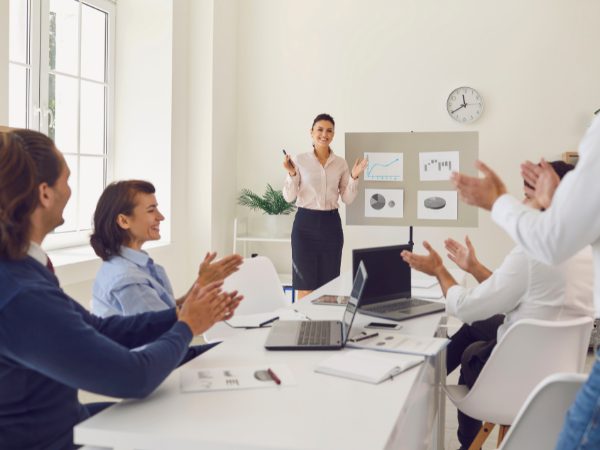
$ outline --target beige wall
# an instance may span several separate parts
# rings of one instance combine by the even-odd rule
[[[417,2],[339,0],[294,2],[269,0],[240,2],[238,96],[238,189],[244,187],[262,193],[267,182],[282,188],[285,179],[281,151],[282,147],[292,154],[311,150],[309,131],[313,118],[324,111],[333,115],[337,123],[332,149],[344,156],[344,132],[480,131],[480,158],[499,172],[512,195],[523,197],[518,164],[525,159],[559,159],[562,152],[575,150],[594,112],[600,105],[600,59],[595,57],[600,39],[600,3],[527,1],[483,2],[473,0]],[[463,241],[466,233],[471,236],[481,262],[495,269],[514,245],[505,233],[492,222],[488,212],[480,212],[478,229],[415,228],[416,251],[423,252],[421,241],[428,240],[437,250],[443,250],[443,240],[449,236]],[[351,249],[407,242],[408,229],[396,227],[346,227],[342,271],[351,268]],[[485,98],[485,109],[481,118],[470,126],[452,122],[445,110],[445,102],[451,90],[463,86],[475,87]],[[279,271],[291,272],[289,250],[279,250]],[[273,247],[261,248],[267,255]],[[238,215],[248,214],[240,207]]]

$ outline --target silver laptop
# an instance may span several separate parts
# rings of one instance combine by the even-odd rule
[[[344,313],[343,321],[274,321],[269,334],[265,343],[265,348],[269,350],[326,350],[341,349],[346,343],[356,313],[360,304],[360,300],[367,278],[367,274],[364,264],[360,263],[357,269],[351,294]]]
[[[411,298],[411,270],[408,264],[402,258],[400,254],[405,250],[412,251],[412,244],[374,248],[358,249],[353,249],[353,265],[355,273],[359,263],[363,264],[370,275],[370,282],[362,294],[360,312],[366,315],[399,321],[405,320],[429,314],[445,311],[445,304],[419,299]]]

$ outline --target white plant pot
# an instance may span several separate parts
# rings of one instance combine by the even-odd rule
[[[280,237],[283,231],[282,228],[283,222],[280,220],[284,217],[280,215],[267,215],[266,218],[267,232],[269,237],[272,238]]]

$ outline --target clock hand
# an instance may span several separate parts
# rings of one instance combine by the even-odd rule
[[[463,93],[462,97],[463,95],[463,105],[467,106],[466,101]]]
[[[459,110],[460,109],[465,107],[464,103],[463,105],[460,106],[460,107],[453,111],[451,112],[453,113]]]

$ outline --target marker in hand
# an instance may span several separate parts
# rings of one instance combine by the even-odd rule
[[[291,162],[291,157],[290,159],[290,163],[293,169],[294,168],[295,170],[295,167],[292,161]],[[287,155],[287,154],[285,150],[283,150],[284,155],[288,156]]]

